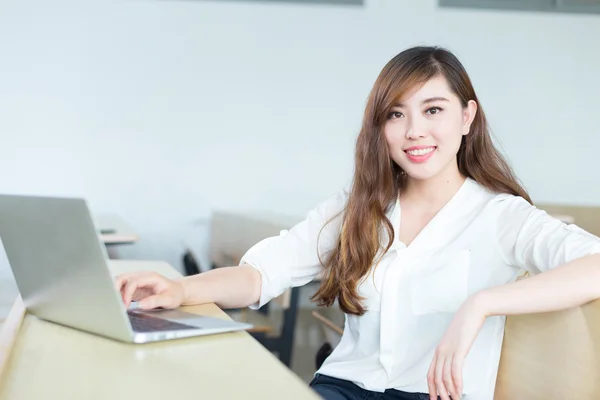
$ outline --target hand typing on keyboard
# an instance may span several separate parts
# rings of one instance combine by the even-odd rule
[[[136,301],[140,309],[147,310],[157,308],[162,308],[171,309],[179,307],[182,303],[184,299],[184,291],[181,284],[154,272],[134,272],[119,275],[116,280],[116,288],[120,293],[126,307],[129,308],[132,301]]]

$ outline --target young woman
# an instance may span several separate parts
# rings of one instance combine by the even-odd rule
[[[441,48],[415,47],[398,54],[384,67],[369,97],[356,148],[353,186],[313,209],[305,220],[281,235],[263,240],[246,253],[240,266],[220,269],[175,281],[150,273],[125,274],[116,280],[126,306],[134,299],[145,309],[214,302],[223,307],[259,307],[292,286],[305,285],[321,273],[322,283],[314,298],[320,305],[330,306],[337,300],[346,317],[342,340],[317,373],[310,385],[325,399],[455,399],[492,400],[498,367],[506,315],[552,311],[580,305],[600,297],[600,239],[575,226],[564,224],[535,207],[492,142],[486,118],[465,69],[454,55]],[[514,282],[522,269],[536,276]]]

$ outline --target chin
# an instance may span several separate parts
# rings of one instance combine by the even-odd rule
[[[436,176],[436,174],[415,174],[407,173],[408,177],[412,179],[422,181],[430,179]]]
[[[404,169],[404,170],[409,178],[417,180],[426,180],[430,179],[434,177],[440,173],[440,171],[434,171],[423,168],[416,168],[412,167],[414,168],[408,168]]]

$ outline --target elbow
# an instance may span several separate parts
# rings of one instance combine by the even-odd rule
[[[249,289],[247,305],[248,306],[259,303],[262,292],[262,275],[258,269],[245,263],[242,267],[246,269],[248,276],[248,282],[250,282]]]
[[[253,281],[252,288],[253,288],[252,293],[252,304],[259,303],[262,292],[262,274],[256,269],[252,267],[250,267],[253,271],[253,278],[252,283]]]

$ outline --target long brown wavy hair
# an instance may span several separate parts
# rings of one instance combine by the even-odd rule
[[[531,203],[530,197],[518,181],[510,167],[492,142],[486,118],[465,68],[450,51],[437,47],[415,47],[403,51],[388,62],[379,75],[368,98],[361,130],[356,142],[354,178],[347,203],[342,213],[341,232],[336,246],[322,263],[325,268],[321,286],[312,299],[322,306],[331,306],[337,298],[341,309],[346,314],[363,315],[366,310],[361,303],[363,299],[358,293],[358,284],[378,261],[374,259],[381,249],[389,250],[394,239],[394,230],[386,214],[394,203],[405,182],[403,171],[390,157],[383,130],[392,107],[414,88],[418,87],[434,77],[443,76],[465,108],[471,99],[479,105],[468,135],[463,136],[457,157],[459,171],[464,176],[469,177],[493,192],[513,194],[524,198]],[[383,228],[387,233],[388,243],[384,246],[379,240]]]

